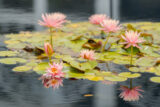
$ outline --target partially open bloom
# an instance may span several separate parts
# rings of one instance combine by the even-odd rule
[[[42,17],[43,21],[39,21],[39,24],[43,26],[48,27],[58,28],[62,27],[62,24],[66,22],[66,18],[65,20],[66,16],[64,14],[56,12],[57,13],[46,14],[42,14]]]
[[[122,91],[119,96],[121,97],[119,98],[122,98],[126,101],[138,101],[140,97],[141,97],[143,96],[139,93],[140,91],[143,92],[143,90],[139,89],[142,87],[138,86],[131,88],[126,87],[128,86],[121,86],[120,89]]]
[[[80,54],[80,58],[81,57],[88,60],[94,60],[95,58],[95,52],[92,50],[82,50]]]
[[[57,78],[63,78],[64,77],[64,73],[62,71],[63,67],[62,63],[58,64],[59,63],[52,63],[54,64],[50,64],[50,66],[47,70],[46,72],[50,75],[51,73],[52,77]]]
[[[50,43],[45,43],[44,46],[45,52],[48,57],[51,57],[53,54],[53,49]]]
[[[93,24],[100,25],[100,22],[101,24],[103,20],[109,19],[109,17],[108,17],[104,14],[94,14],[96,15],[91,15],[93,16],[89,17],[89,22]]]
[[[103,20],[102,24],[101,22],[101,28],[102,26],[101,30],[108,33],[113,32],[113,33],[116,32],[121,29],[121,26],[119,25],[119,21],[114,20],[110,19],[106,19],[108,20]]]
[[[125,44],[126,44],[128,45],[124,48],[129,48],[131,46],[139,48],[141,48],[136,44],[141,43],[145,41],[139,38],[140,34],[140,33],[132,31],[126,31],[125,34],[125,36],[122,35],[121,37],[127,42],[122,43]]]

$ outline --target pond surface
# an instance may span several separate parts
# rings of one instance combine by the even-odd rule
[[[120,84],[112,85],[105,85],[100,82],[96,82],[85,80],[64,80],[63,84],[64,86],[56,90],[44,88],[40,80],[37,79],[41,76],[34,73],[17,73],[10,71],[14,66],[0,64],[0,107],[160,107],[160,85],[158,84],[152,83],[147,79],[152,75],[146,74],[139,79],[135,79],[134,84],[137,85],[141,85],[144,91],[143,96],[138,102],[125,102],[118,97],[119,93],[118,89]],[[75,0],[14,0],[0,0],[0,34],[13,33],[17,33],[21,31],[39,31],[45,29],[37,24],[37,20],[41,18],[41,13],[48,12],[55,12],[57,11],[62,12],[68,15],[68,19],[74,22],[79,21],[86,21],[91,14],[98,13],[106,13],[113,18],[118,19],[122,22],[135,21],[160,21],[159,6],[160,1],[158,0],[120,0]],[[6,50],[5,46],[2,41],[3,41],[3,37],[1,35],[0,50]],[[118,71],[124,70],[123,66],[116,66]],[[86,94],[91,94],[92,96],[85,97]],[[126,82],[122,84],[128,84]]]

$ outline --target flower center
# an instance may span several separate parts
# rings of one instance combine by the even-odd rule
[[[58,72],[57,68],[53,68],[55,67],[51,68],[52,73],[57,73]]]

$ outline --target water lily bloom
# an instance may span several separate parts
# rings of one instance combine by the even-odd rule
[[[102,28],[100,29],[103,31],[107,33],[109,33],[114,32],[112,33],[119,31],[121,29],[121,25],[119,25],[119,21],[110,19],[106,19],[108,20],[103,20],[101,24],[100,24]]]
[[[46,14],[42,14],[42,17],[43,21],[39,21],[39,24],[46,27],[53,28],[58,28],[62,27],[62,24],[66,22],[66,16],[64,14],[56,12],[57,13]]]
[[[103,20],[109,19],[109,17],[108,17],[104,14],[94,14],[96,15],[91,15],[93,16],[89,17],[89,22],[93,24],[100,25],[100,22],[101,24]]]
[[[121,37],[127,42],[125,42],[121,44],[126,44],[128,45],[124,48],[129,48],[131,46],[135,47],[140,48],[138,45],[138,43],[141,43],[145,41],[139,38],[140,34],[140,33],[132,31],[126,31],[125,34],[125,36],[122,35]]]
[[[64,73],[62,71],[63,67],[62,63],[58,64],[59,63],[54,63],[53,61],[53,64],[48,64],[51,66],[46,70],[48,71],[46,71],[49,76],[51,73],[52,77],[57,78],[63,78],[64,77]]]
[[[95,58],[95,52],[92,50],[82,50],[80,54],[80,57],[88,60],[94,60]]]
[[[138,101],[141,96],[142,98],[142,95],[138,92],[143,92],[143,90],[139,89],[142,87],[138,86],[131,88],[126,87],[128,86],[121,86],[120,89],[122,91],[119,96],[121,97],[119,98],[122,98],[126,101]]]
[[[45,43],[44,46],[45,52],[48,57],[51,57],[53,54],[53,49],[50,43]]]

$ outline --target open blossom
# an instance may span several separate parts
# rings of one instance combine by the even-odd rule
[[[91,15],[93,16],[89,17],[89,22],[93,24],[100,25],[100,22],[101,24],[103,20],[109,19],[109,17],[108,17],[104,14],[94,14],[96,15]]]
[[[42,14],[42,17],[43,21],[39,21],[39,24],[43,26],[48,27],[58,28],[62,27],[62,24],[66,22],[66,18],[65,20],[66,16],[64,14],[56,12],[57,13],[46,14]]]
[[[53,49],[50,43],[45,43],[44,46],[45,52],[48,57],[51,57],[53,53]]]
[[[139,38],[140,34],[140,33],[132,31],[126,31],[125,34],[125,36],[122,35],[121,37],[127,42],[122,43],[125,44],[126,44],[128,45],[124,48],[129,48],[131,46],[135,47],[140,48],[138,45],[138,43],[141,43],[145,41]]]
[[[92,50],[82,50],[80,54],[80,58],[81,57],[88,60],[94,60],[95,58],[95,52]]]
[[[142,92],[144,91],[140,89],[140,86],[138,86],[131,88],[131,89],[126,86],[121,86],[120,89],[122,91],[119,96],[121,97],[119,98],[122,98],[126,101],[138,101],[141,96],[142,98],[142,96],[139,92],[141,91]]]
[[[101,22],[101,28],[102,26],[101,30],[108,33],[112,32],[116,32],[121,29],[121,26],[119,25],[119,21],[114,20],[110,19],[106,19],[108,20],[103,20],[102,24]]]
[[[64,73],[62,72],[63,66],[61,62],[61,64],[56,63],[50,64],[50,66],[47,70],[46,72],[50,75],[51,73],[52,77],[59,78],[63,78],[64,77]]]

